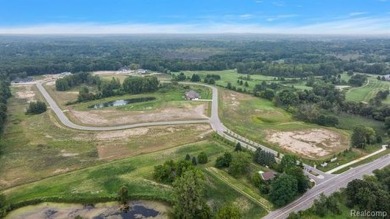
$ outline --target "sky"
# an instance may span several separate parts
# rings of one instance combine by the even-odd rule
[[[212,34],[231,33],[300,34],[355,34],[390,35],[390,0],[0,0],[0,34],[125,34],[154,33],[181,34],[208,33]]]

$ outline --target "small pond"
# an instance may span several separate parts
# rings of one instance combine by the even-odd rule
[[[139,97],[141,98],[136,98],[120,100],[111,101],[103,103],[101,103],[89,106],[88,108],[93,109],[98,109],[108,107],[113,107],[122,106],[134,103],[146,102],[155,100],[157,98],[153,97]]]
[[[129,208],[125,210],[116,202],[104,203],[93,205],[68,204],[60,203],[44,203],[20,208],[9,213],[5,218],[26,219],[44,218],[48,219],[73,218],[80,216],[83,218],[100,219],[110,218],[115,219],[130,219],[153,218],[159,219],[168,218],[168,212],[171,210],[168,206],[162,203],[154,201],[131,201],[129,204]]]

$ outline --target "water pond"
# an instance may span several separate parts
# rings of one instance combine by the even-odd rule
[[[170,210],[169,206],[159,202],[153,201],[130,201],[128,209],[124,210],[123,207],[116,202],[103,203],[92,205],[71,204],[59,203],[43,203],[20,208],[9,213],[6,217],[6,219],[29,219],[42,218],[51,219],[74,218],[78,216],[83,218],[100,219],[112,218],[113,219],[137,219],[144,218],[163,219],[168,218],[168,213]]]
[[[155,100],[157,98],[153,97],[142,97],[138,98],[126,99],[111,101],[103,103],[93,104],[95,105],[88,106],[88,108],[93,109],[98,109],[108,107],[113,107],[122,106],[134,103],[146,102]]]

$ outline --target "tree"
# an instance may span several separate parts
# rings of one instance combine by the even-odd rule
[[[192,163],[195,167],[198,163],[196,157],[192,157]]]
[[[118,197],[119,201],[123,204],[127,204],[126,203],[128,199],[128,188],[126,186],[122,186],[119,190],[118,193]]]
[[[275,157],[273,153],[267,152],[258,148],[255,152],[254,157],[254,161],[259,164],[265,166],[270,166],[276,163]]]
[[[294,106],[298,104],[299,102],[299,98],[297,93],[291,90],[283,90],[276,95],[275,100],[276,104],[279,106]]]
[[[184,73],[182,71],[180,74],[175,77],[175,80],[179,81],[183,81],[186,80],[186,77]]]
[[[351,137],[351,143],[353,147],[362,148],[366,148],[364,147],[368,144],[374,143],[376,140],[376,135],[375,130],[369,127],[364,127],[366,126],[359,125],[353,129],[353,133]]]
[[[206,218],[210,218],[210,210],[203,198],[204,186],[204,177],[201,171],[194,169],[184,173],[184,174],[173,183],[174,195],[174,213],[176,218],[185,219]]]
[[[242,151],[242,147],[240,143],[241,142],[237,142],[237,143],[234,150],[234,151],[238,152],[236,151]]]
[[[289,154],[285,155],[284,154],[283,159],[282,157],[279,167],[280,165],[280,170],[281,172],[285,171],[289,168],[295,167],[297,164],[297,160],[296,156],[292,155],[287,155]]]
[[[188,161],[192,160],[191,159],[191,156],[188,154],[186,154],[185,160]]]
[[[251,162],[251,157],[248,153],[240,151],[235,152],[237,153],[233,153],[232,158],[232,160],[230,164],[228,172],[233,176],[235,177],[248,173],[250,164]]]
[[[205,152],[201,152],[198,156],[198,160],[199,164],[206,164],[208,162],[208,158],[206,153]]]
[[[201,80],[200,76],[197,74],[193,74],[191,78],[191,81],[194,82],[200,82]]]
[[[34,102],[30,102],[28,107],[26,111],[26,114],[40,114],[46,111],[47,109],[46,103],[41,101],[38,101]]]
[[[285,205],[292,201],[297,194],[298,190],[298,184],[296,179],[292,176],[286,174],[282,174],[276,179],[271,183],[271,187],[269,195],[270,199],[276,206],[280,207]]]
[[[297,181],[298,188],[298,192],[302,194],[309,188],[309,181],[307,177],[307,176],[304,175],[303,169],[297,166],[293,166],[295,167],[291,167],[286,170],[286,174],[293,176]]]
[[[225,152],[223,156],[219,156],[216,161],[215,166],[215,167],[220,168],[224,168],[229,167],[232,160],[232,154],[228,152]]]
[[[219,209],[215,217],[217,219],[240,219],[241,217],[240,211],[238,207],[237,207],[232,204],[227,204],[229,205],[225,205]]]

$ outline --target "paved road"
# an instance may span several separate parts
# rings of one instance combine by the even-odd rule
[[[324,193],[325,195],[329,195],[337,191],[341,188],[345,188],[349,182],[355,179],[361,179],[365,175],[371,174],[374,170],[382,168],[390,164],[390,155],[386,155],[372,162],[349,170],[343,173],[344,174],[334,175],[328,179],[320,183],[310,190],[306,192],[303,196],[295,201],[284,207],[272,212],[265,217],[265,219],[280,219],[287,218],[290,213],[299,211],[307,209],[311,207],[315,199],[318,198],[321,193]]]
[[[193,124],[206,123],[210,123],[209,119],[194,120],[176,121],[171,121],[151,122],[143,123],[127,125],[116,126],[102,127],[86,126],[78,125],[69,120],[67,116],[63,112],[57,104],[42,85],[39,81],[36,85],[38,89],[41,93],[48,103],[50,107],[57,116],[58,118],[65,126],[73,129],[89,131],[108,131],[126,129],[151,126],[175,125]]]

